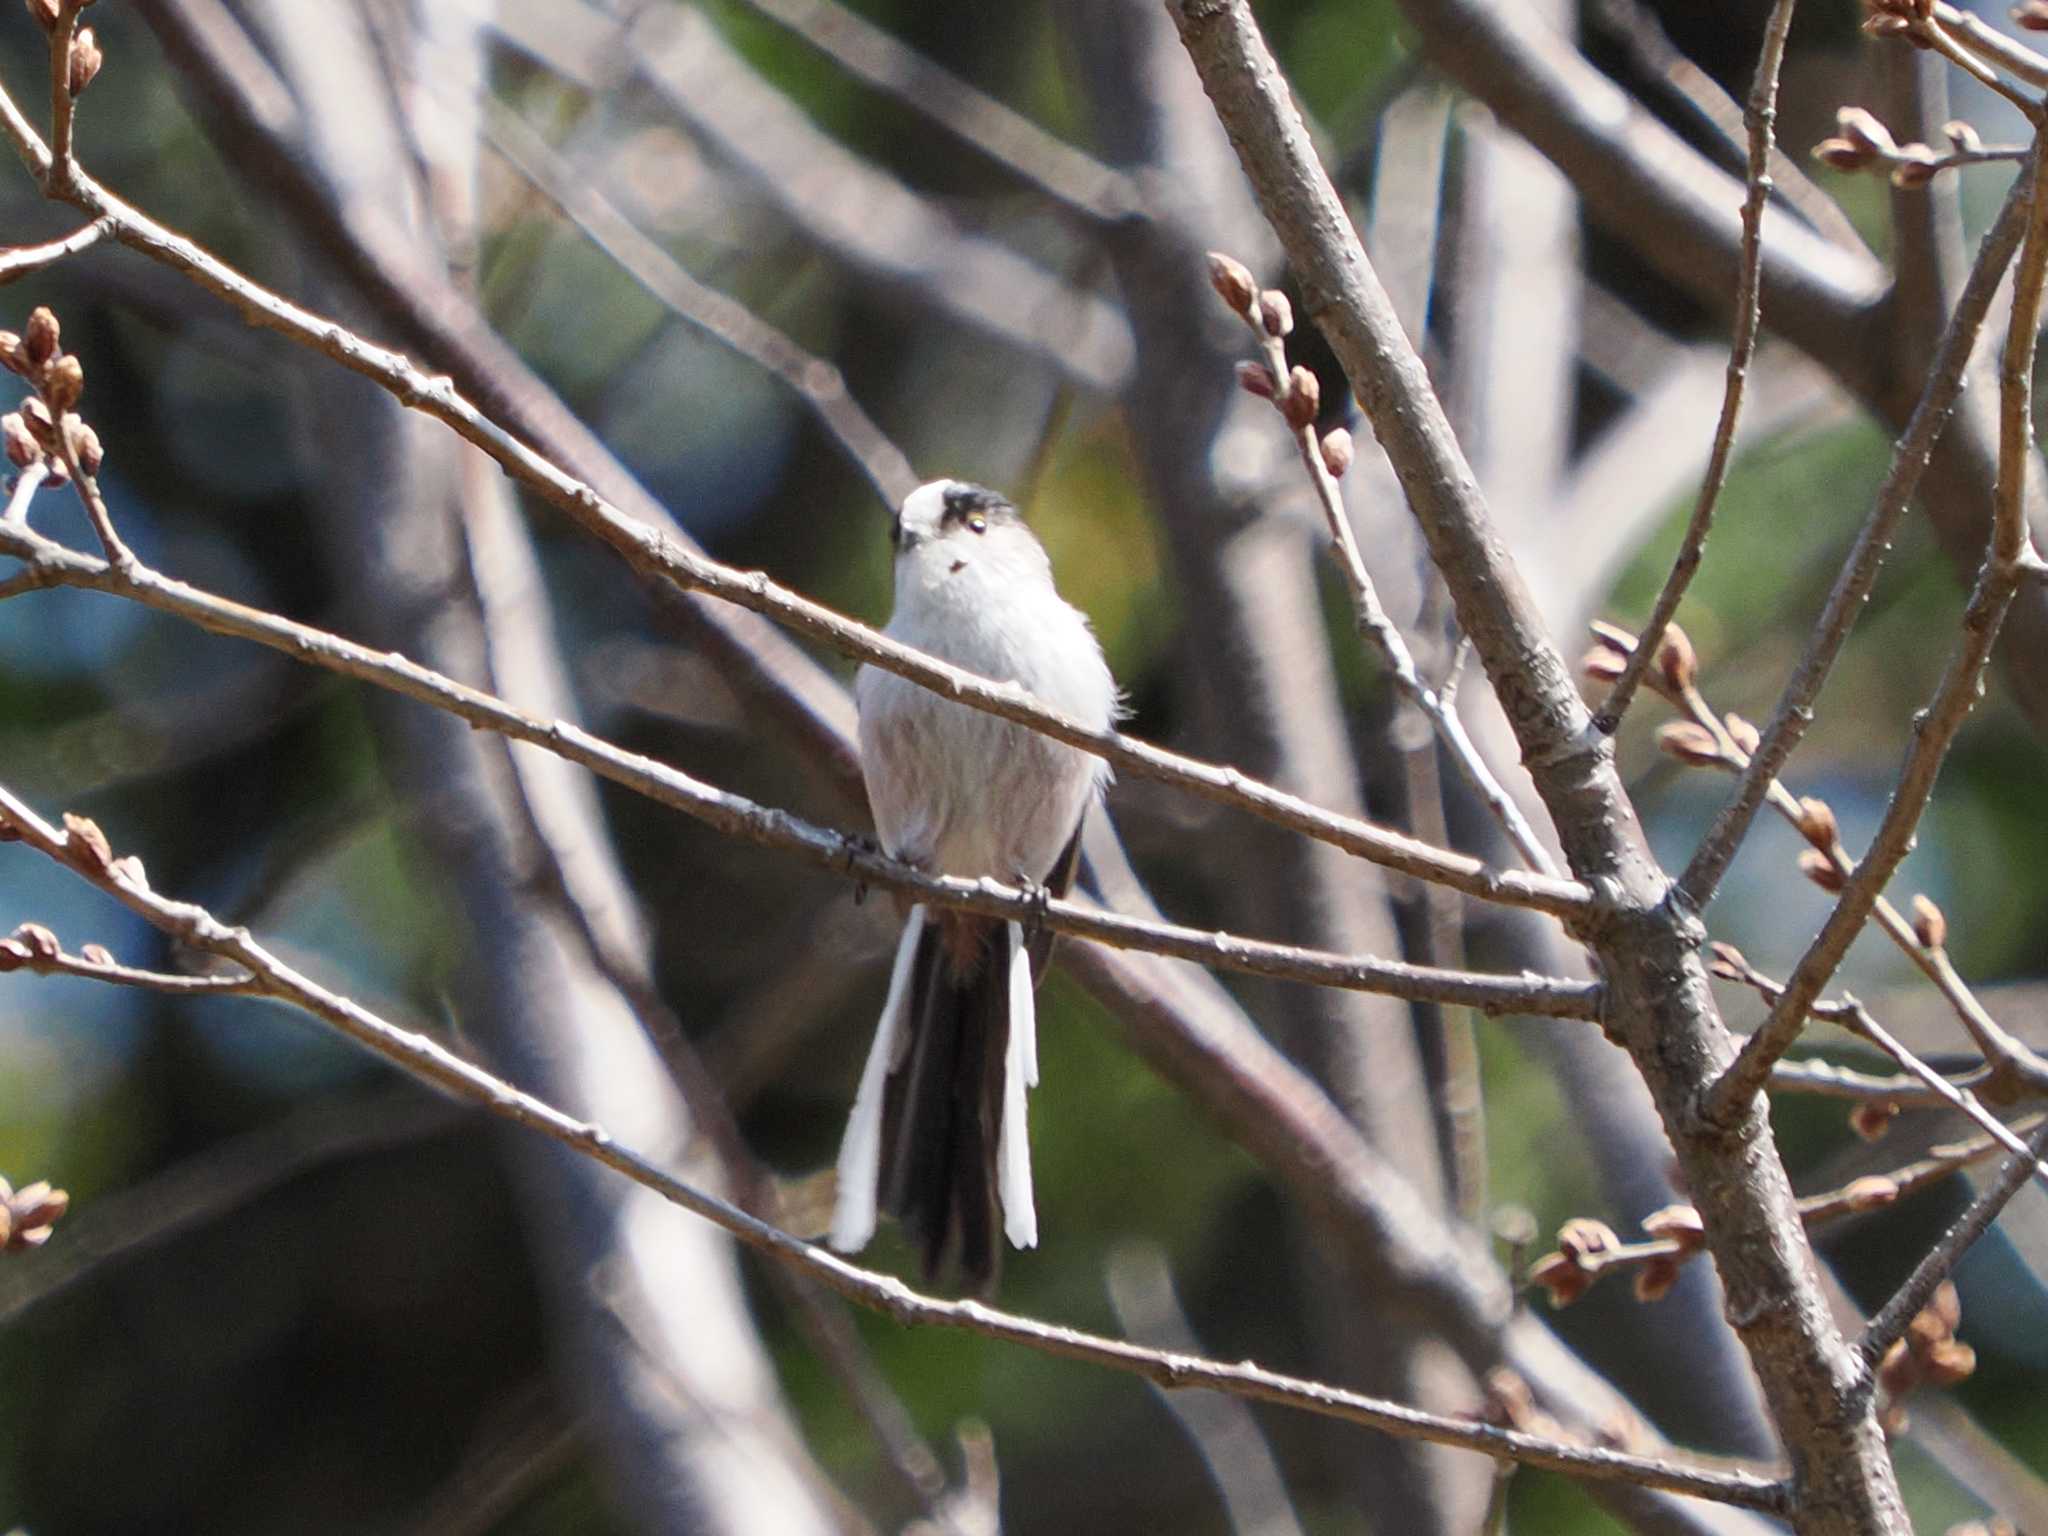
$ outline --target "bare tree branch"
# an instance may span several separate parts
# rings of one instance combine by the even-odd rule
[[[1597,728],[1612,734],[1618,727],[1649,667],[1655,664],[1665,634],[1700,563],[1718,500],[1726,483],[1743,404],[1749,366],[1755,352],[1761,320],[1762,220],[1772,187],[1770,159],[1773,146],[1779,79],[1796,0],[1776,0],[1765,26],[1762,51],[1747,104],[1748,160],[1746,193],[1742,211],[1742,253],[1735,298],[1735,331],[1728,361],[1724,397],[1704,478],[1679,550],[1642,631],[1639,644],[1594,717]]]
[[[702,782],[644,756],[621,749],[564,720],[538,718],[418,664],[196,589],[135,563],[126,572],[58,545],[27,529],[0,525],[0,551],[31,563],[46,585],[74,586],[123,596],[221,633],[244,638],[416,700],[565,758],[732,835],[804,855],[816,866],[938,904],[1045,925],[1058,931],[1277,978],[1454,1003],[1490,1012],[1592,1018],[1598,1010],[1598,985],[1545,978],[1490,978],[1139,921],[992,882],[929,875],[846,836]],[[86,478],[79,480],[81,493],[96,495]]]
[[[37,851],[72,870],[161,931],[190,946],[239,964],[257,978],[265,995],[299,1008],[420,1080],[567,1147],[720,1227],[763,1255],[806,1272],[849,1299],[907,1324],[956,1328],[1135,1375],[1169,1388],[1205,1387],[1589,1479],[1618,1479],[1771,1513],[1785,1508],[1785,1485],[1746,1471],[1725,1471],[1560,1442],[1413,1409],[1256,1367],[1168,1353],[1010,1314],[972,1301],[945,1301],[915,1293],[894,1279],[861,1269],[750,1216],[736,1206],[678,1179],[594,1125],[580,1122],[455,1055],[424,1036],[405,1031],[287,966],[244,931],[222,924],[203,908],[153,893],[133,862],[113,859],[88,822],[58,829],[0,786],[0,826]]]
[[[1917,728],[1895,791],[1869,850],[1845,884],[1832,913],[1787,982],[1785,992],[1715,1088],[1704,1110],[1711,1119],[1727,1116],[1757,1092],[1771,1065],[1798,1035],[1809,1006],[1822,992],[1908,850],[1948,749],[1979,694],[1983,672],[2028,562],[2034,562],[2025,521],[2024,487],[2032,460],[2031,371],[2048,269],[2048,137],[2037,137],[2027,196],[2028,220],[2015,283],[2015,297],[2001,374],[2001,452],[1992,544],[1962,620],[1962,636]]]
[[[1613,891],[1629,913],[1586,933],[1606,971],[1608,1028],[1628,1046],[1658,1102],[1729,1295],[1729,1308],[1787,1444],[1797,1447],[1795,1517],[1805,1536],[1906,1528],[1895,1475],[1874,1417],[1851,1403],[1861,1369],[1833,1322],[1764,1118],[1754,1110],[1731,1128],[1704,1127],[1695,1116],[1696,1096],[1731,1044],[1711,1002],[1692,919],[1670,907],[1630,804],[1491,522],[1424,374],[1316,157],[1286,87],[1243,0],[1175,0],[1175,20],[1303,287],[1310,313],[1324,329],[1398,474],[1475,649],[1499,697],[1576,873]]]

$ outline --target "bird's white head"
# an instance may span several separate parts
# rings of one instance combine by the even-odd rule
[[[942,478],[925,484],[907,496],[890,530],[900,572],[914,575],[921,586],[973,570],[985,576],[1020,576],[1034,573],[1049,581],[1049,567],[1043,550],[1014,505],[994,491],[963,481]]]

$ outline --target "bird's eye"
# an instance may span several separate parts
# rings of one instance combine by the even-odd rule
[[[967,526],[977,535],[986,533],[988,526],[987,520],[983,515],[976,514],[967,518]]]

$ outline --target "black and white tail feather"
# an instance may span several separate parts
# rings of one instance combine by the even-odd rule
[[[1027,1092],[1038,1084],[1034,983],[1021,925],[1007,921],[990,929],[984,963],[963,982],[952,975],[937,926],[922,905],[913,907],[898,948],[890,987],[842,1146],[832,1245],[856,1251],[871,1239],[881,1211],[896,1217],[923,1253],[927,1277],[950,1267],[972,1284],[986,1283],[998,1265],[996,1226],[1016,1248],[1036,1247],[1038,1234],[1028,1143]]]
[[[895,1216],[922,1251],[927,1279],[952,1270],[967,1290],[987,1289],[998,1271],[1002,1235],[1018,1248],[1036,1247],[1038,1232],[1028,1143],[1027,1094],[1038,1082],[1035,981],[1050,946],[1046,935],[1026,935],[1022,925],[917,905],[910,909],[879,1022],[842,1144],[831,1244],[855,1252],[872,1239],[881,1213]],[[1038,886],[1063,895],[1074,877],[1082,818],[1108,778],[1101,760],[1025,728],[950,701],[888,673],[865,667],[857,680],[863,769],[880,839],[891,854],[944,874]],[[887,634],[996,681],[1012,681],[1079,720],[1106,728],[1118,712],[1115,687],[1086,618],[1058,597],[1044,551],[1007,501],[978,487],[938,480],[907,497],[896,523],[896,601]]]

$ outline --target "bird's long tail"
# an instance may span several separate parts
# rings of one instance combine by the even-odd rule
[[[1034,1247],[1037,1237],[1026,1120],[1026,1092],[1038,1079],[1032,961],[1019,923],[931,916],[922,905],[913,907],[896,955],[887,998],[842,1144],[831,1243],[840,1251],[856,1251],[872,1237],[879,1210],[896,1215],[922,1251],[928,1280],[950,1265],[966,1290],[983,1290],[994,1280],[999,1260],[998,1225],[1015,1247]],[[965,933],[942,926],[965,923]]]

